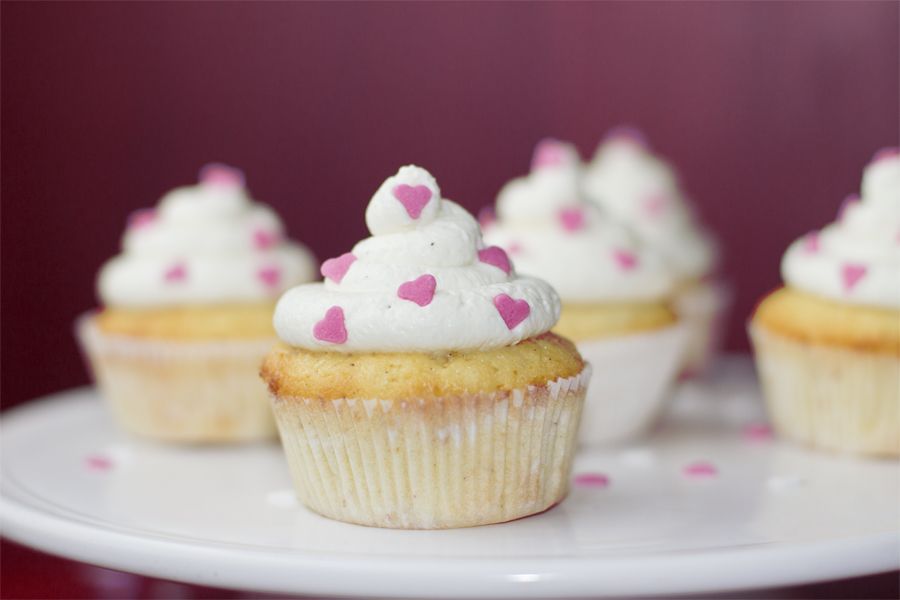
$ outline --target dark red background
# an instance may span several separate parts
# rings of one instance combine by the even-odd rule
[[[736,282],[739,294],[728,340],[730,349],[746,348],[743,323],[755,300],[778,282],[778,260],[788,240],[831,219],[843,195],[857,189],[862,167],[875,149],[898,140],[898,3],[373,4],[225,3],[2,3],[3,403],[7,405],[87,381],[70,333],[73,317],[95,304],[93,278],[101,262],[116,252],[126,216],[137,207],[151,205],[169,188],[192,181],[199,166],[212,158],[244,167],[255,196],[276,206],[293,234],[325,258],[344,251],[365,234],[362,211],[373,190],[400,165],[413,161],[433,170],[446,194],[473,210],[491,201],[503,182],[526,169],[533,142],[548,134],[573,140],[588,154],[606,129],[623,121],[640,125],[660,151],[675,161],[706,219],[724,241],[726,274]]]
[[[677,164],[706,221],[720,234],[727,256],[724,271],[737,285],[738,295],[727,342],[730,349],[747,348],[742,326],[757,297],[777,284],[779,256],[790,239],[830,220],[844,194],[857,189],[862,167],[877,147],[898,144],[900,10],[895,2],[755,3],[302,4],[298,3],[2,3],[2,402],[4,406],[88,381],[70,333],[74,316],[94,305],[93,277],[101,263],[116,252],[127,213],[152,204],[169,188],[192,181],[200,164],[216,159],[244,167],[256,197],[276,206],[293,234],[325,258],[344,251],[365,234],[362,209],[375,188],[400,165],[414,161],[432,170],[447,195],[473,210],[490,202],[502,183],[526,169],[533,142],[548,134],[571,140],[589,154],[605,129],[626,121],[643,127],[657,148]]]

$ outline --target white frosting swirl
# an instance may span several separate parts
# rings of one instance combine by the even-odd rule
[[[863,173],[861,196],[851,196],[846,199],[837,220],[820,231],[814,231],[797,240],[788,248],[781,265],[783,279],[790,286],[814,294],[848,303],[900,309],[900,153],[895,149],[886,149],[879,152]]]
[[[673,287],[672,271],[654,251],[643,244],[623,225],[606,217],[597,207],[585,200],[580,189],[581,165],[577,152],[572,145],[552,140],[544,140],[537,146],[530,175],[509,181],[500,191],[497,201],[497,221],[486,225],[484,234],[485,242],[505,248],[512,255],[519,271],[548,280],[566,302],[607,302],[657,300],[670,294]],[[540,159],[545,154],[561,157],[555,163]]]
[[[103,303],[110,306],[143,307],[252,302],[274,299],[287,288],[315,278],[315,261],[310,252],[302,245],[285,241],[282,222],[269,207],[254,202],[247,196],[240,171],[221,165],[210,165],[201,170],[201,182],[197,185],[175,189],[164,196],[156,209],[141,210],[133,215],[123,239],[123,253],[110,260],[102,267],[98,279],[98,292]]]
[[[559,299],[547,282],[515,275],[501,250],[484,248],[476,220],[456,203],[441,198],[440,189],[427,170],[407,165],[385,181],[370,201],[365,217],[373,236],[358,243],[352,252],[325,262],[322,269],[326,282],[299,286],[285,293],[276,307],[274,322],[279,338],[291,345],[311,349],[347,352],[358,351],[399,351],[422,352],[501,347],[549,331],[559,318]]]
[[[628,129],[622,128],[611,132],[597,150],[584,178],[584,188],[588,197],[616,218],[628,224],[643,241],[656,249],[674,268],[679,279],[699,279],[711,273],[716,267],[716,250],[714,240],[697,222],[671,168],[649,151],[641,135]]]

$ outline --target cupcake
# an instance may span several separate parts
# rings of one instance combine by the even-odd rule
[[[302,246],[285,240],[281,221],[269,207],[254,202],[247,193],[241,171],[221,165],[209,165],[201,171],[199,185],[174,189],[163,198],[157,208],[138,211],[131,217],[123,241],[123,252],[103,265],[98,278],[98,293],[103,308],[79,318],[76,330],[99,385],[119,424],[130,432],[155,439],[188,442],[227,442],[272,437],[276,434],[265,388],[258,380],[258,366],[276,339],[271,321],[276,299],[288,287],[313,279],[316,270],[311,253]]]
[[[351,252],[323,263],[325,282],[300,286],[288,291],[277,304],[274,321],[281,342],[266,358],[261,374],[269,386],[275,416],[299,500],[313,511],[340,521],[391,528],[432,529],[473,526],[512,520],[546,510],[565,497],[589,369],[571,342],[549,332],[559,316],[559,297],[544,281],[517,275],[503,250],[483,247],[476,219],[455,203],[443,198],[434,178],[421,167],[405,166],[381,185],[367,206],[366,223],[373,236],[358,243]]]
[[[847,197],[835,222],[794,242],[788,249],[780,266],[785,285],[763,299],[752,317],[750,328],[760,378],[772,422],[783,436],[814,446],[837,451],[877,455],[900,456],[900,153],[897,149],[881,150],[863,172],[861,196]]]
[[[520,272],[545,279],[556,289],[562,300],[562,312],[555,331],[574,340],[583,356],[593,367],[593,377],[586,402],[580,438],[583,443],[615,442],[645,432],[661,408],[665,393],[677,373],[687,335],[672,307],[674,278],[662,258],[621,223],[611,219],[585,199],[581,191],[581,162],[573,145],[547,139],[537,145],[530,174],[507,183],[498,194],[495,221],[484,227],[485,242],[508,250]]]
[[[698,222],[686,197],[680,189],[675,173],[666,163],[652,154],[643,136],[632,128],[621,127],[611,131],[601,144],[586,171],[584,188],[587,195],[613,217],[627,224],[643,242],[653,248],[668,262],[676,277],[676,292],[675,309],[691,330],[683,367],[683,375],[696,375],[704,370],[720,344],[724,321],[730,301],[729,287],[715,277],[717,265],[717,249],[711,236]]]

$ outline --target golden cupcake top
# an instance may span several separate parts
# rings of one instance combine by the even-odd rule
[[[513,346],[503,346],[487,350],[454,351],[439,353],[395,353],[373,352],[347,353],[314,351],[282,345],[271,352],[264,361],[261,374],[274,397],[331,400],[350,398],[376,398],[399,400],[453,397],[469,393],[490,393],[524,389],[530,386],[543,386],[558,379],[574,377],[583,372],[586,366],[572,343],[552,333],[547,333],[521,342]]]

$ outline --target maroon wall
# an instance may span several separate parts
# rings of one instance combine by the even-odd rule
[[[739,297],[728,340],[730,348],[746,348],[742,324],[757,297],[778,283],[778,259],[788,240],[830,219],[843,195],[857,188],[862,166],[876,148],[898,142],[898,3],[373,4],[225,3],[4,3],[2,7],[2,400],[5,405],[87,381],[70,333],[73,317],[94,304],[93,276],[103,260],[115,253],[126,215],[136,207],[151,205],[167,188],[192,181],[199,165],[213,158],[244,167],[257,197],[276,206],[292,232],[324,258],[344,251],[365,233],[362,211],[372,191],[400,165],[414,161],[433,170],[446,194],[473,210],[489,202],[504,181],[525,170],[533,142],[549,134],[572,140],[588,153],[606,128],[627,120],[644,128],[657,148],[676,161],[707,222],[719,232],[727,253],[726,272],[738,285]]]

